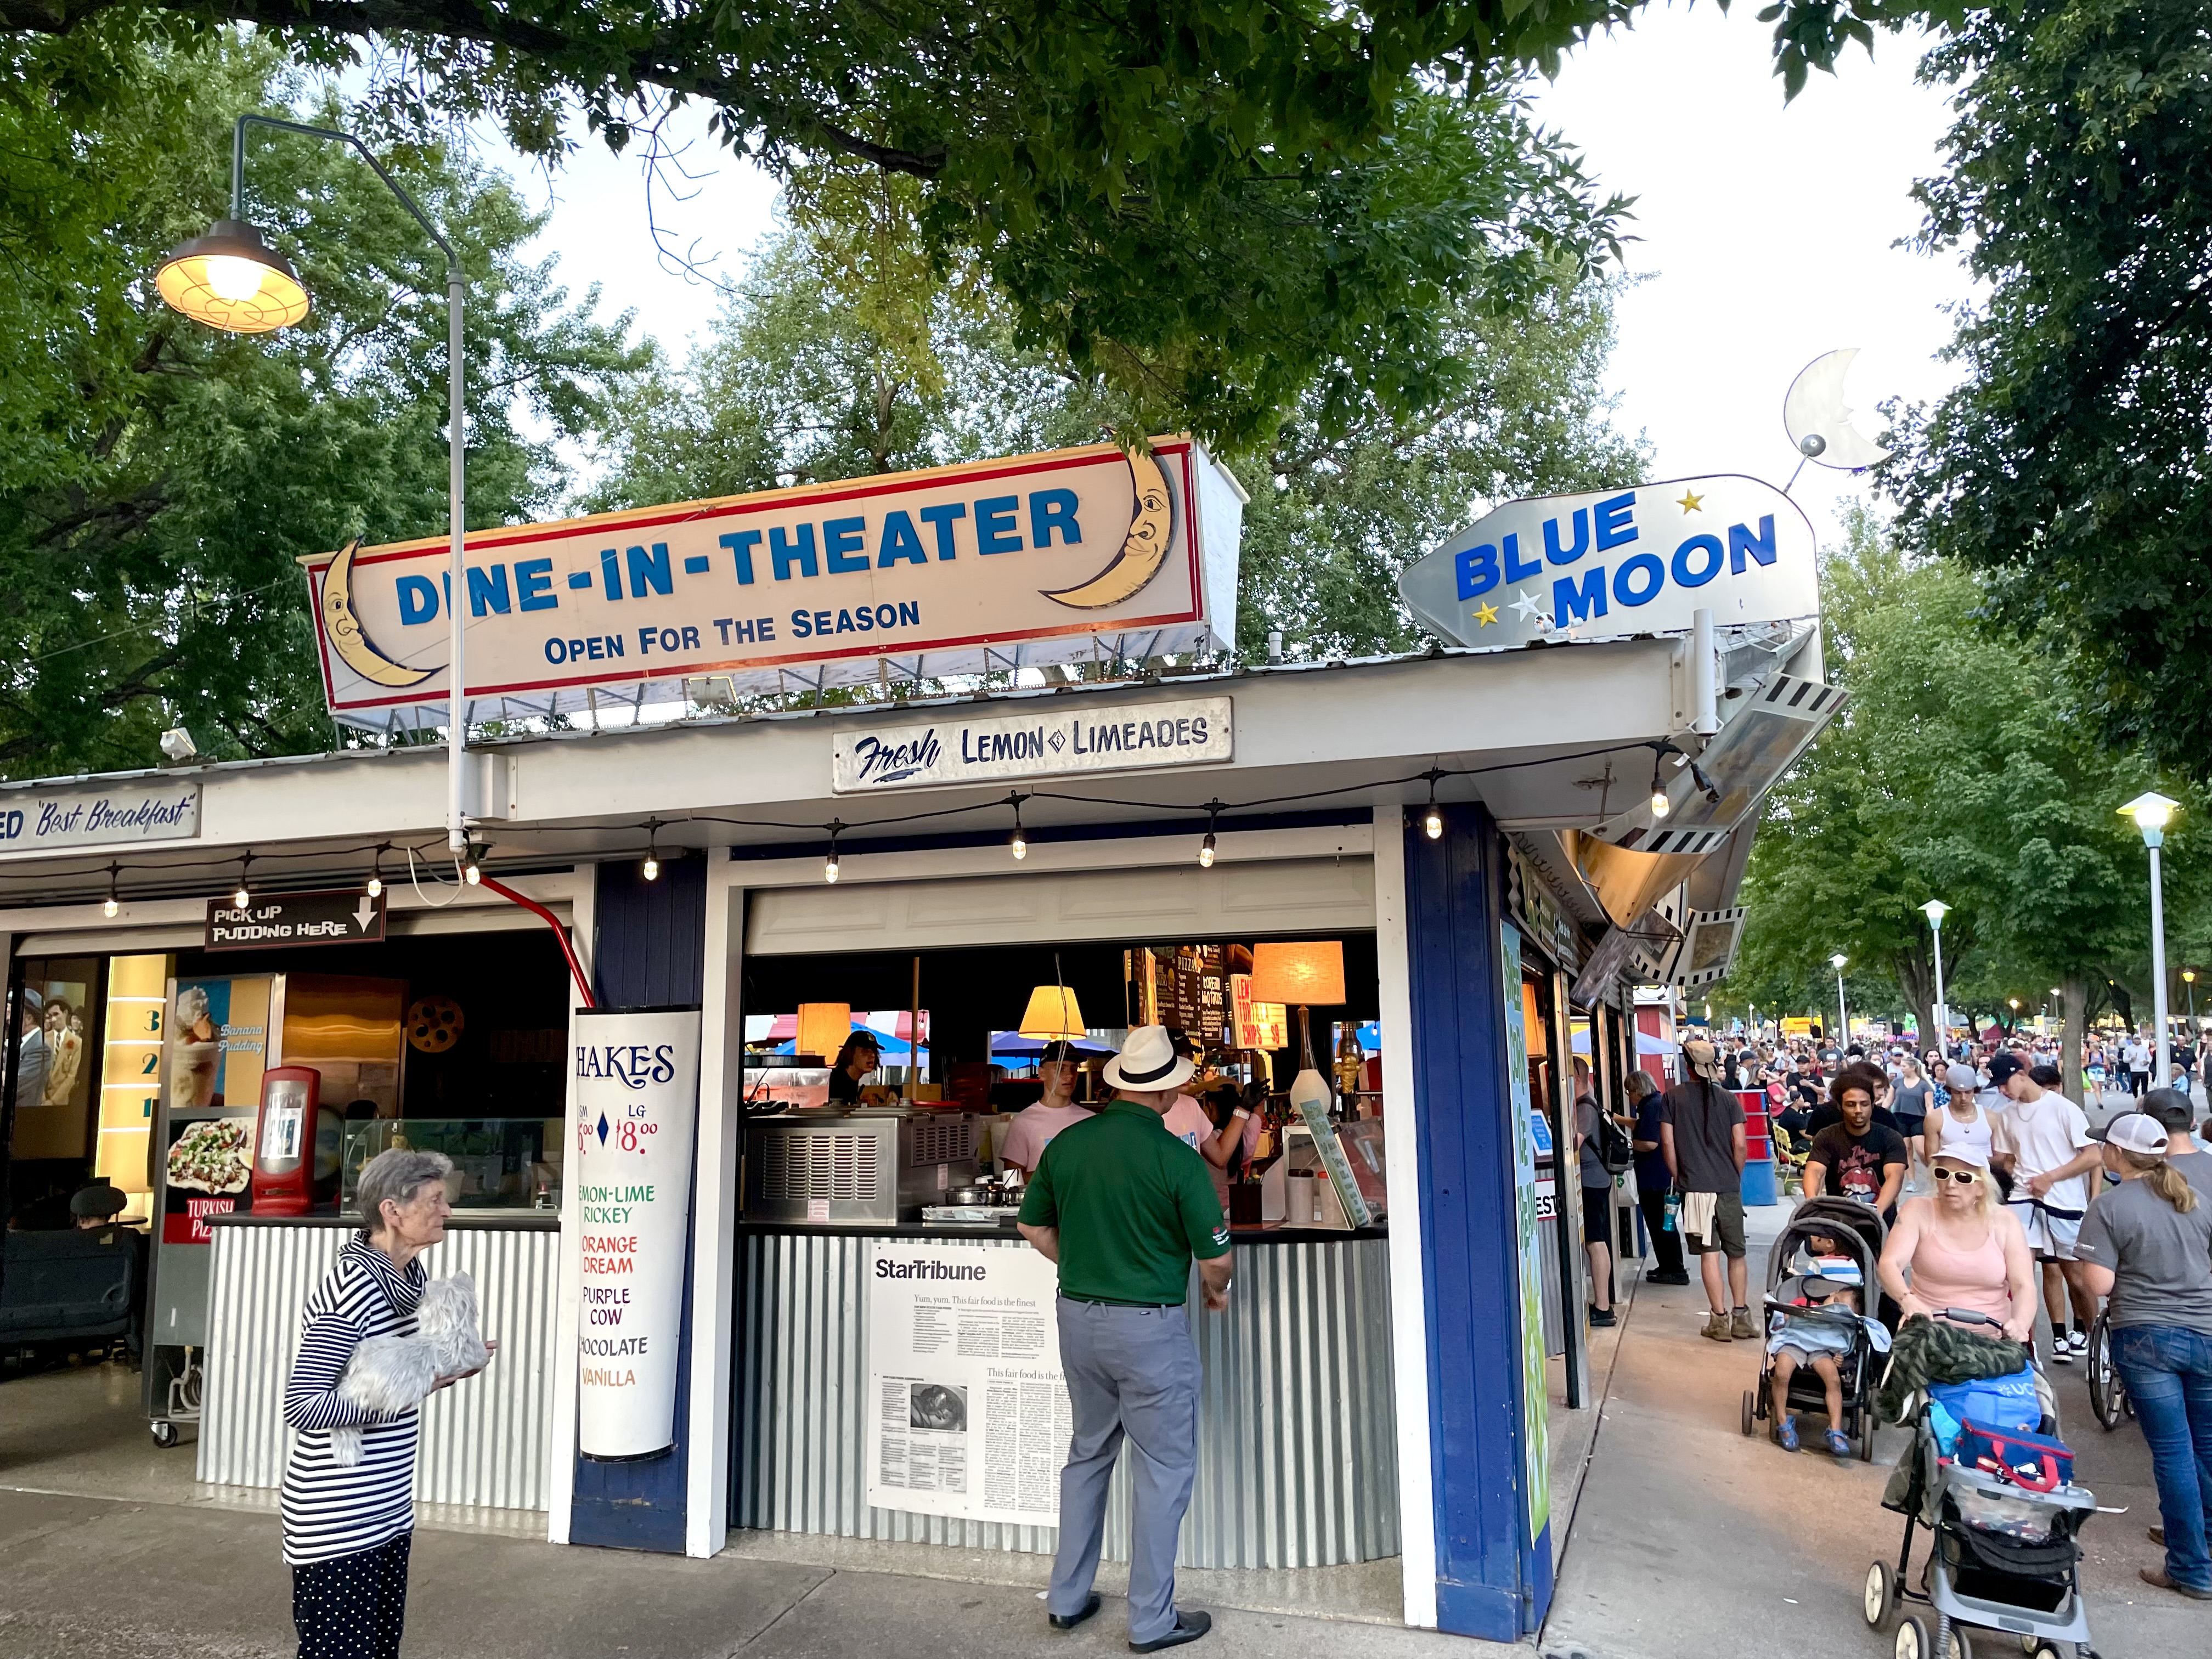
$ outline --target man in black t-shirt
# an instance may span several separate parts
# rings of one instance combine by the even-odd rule
[[[1876,1123],[1869,1080],[1847,1073],[1838,1079],[1838,1108],[1842,1121],[1819,1131],[1813,1138],[1804,1173],[1803,1191],[1808,1199],[1832,1194],[1855,1199],[1890,1217],[1909,1164],[1905,1139],[1893,1128]]]

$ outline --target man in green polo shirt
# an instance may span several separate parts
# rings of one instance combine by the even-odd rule
[[[1059,1546],[1046,1604],[1051,1626],[1071,1630],[1099,1609],[1093,1585],[1102,1548],[1108,1487],[1124,1437],[1133,1446],[1133,1511],[1128,1600],[1130,1649],[1146,1654],[1198,1639],[1210,1629],[1210,1615],[1174,1607],[1174,1567],[1181,1528],[1194,1483],[1200,1372],[1186,1307],[1192,1261],[1196,1259],[1206,1308],[1225,1309],[1231,1270],[1229,1230],[1205,1159],[1162,1121],[1194,1068],[1160,1025],[1136,1028],[1103,1074],[1117,1096],[1098,1115],[1062,1130],[1047,1146],[1018,1213],[1021,1234],[1059,1267],[1058,1330],[1074,1431],[1060,1481]]]

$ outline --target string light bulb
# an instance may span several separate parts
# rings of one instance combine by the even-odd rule
[[[1429,776],[1429,799],[1423,821],[1423,828],[1427,837],[1433,841],[1442,839],[1444,825],[1436,798],[1437,775],[1432,770]]]
[[[464,864],[463,875],[467,884],[472,886],[480,885],[483,878],[481,866],[479,862],[472,859]]]
[[[388,848],[389,843],[379,845],[373,856],[372,874],[367,884],[366,894],[371,899],[376,899],[383,894],[384,887],[380,867],[381,853]]]
[[[1664,819],[1671,811],[1671,801],[1664,786],[1661,769],[1664,749],[1655,745],[1655,756],[1650,808],[1654,819]]]
[[[1015,821],[1011,843],[1012,854],[1018,862],[1026,859],[1028,844],[1020,817],[1020,795],[1016,792],[1009,794],[1008,803],[1013,809]]]
[[[253,854],[249,851],[242,855],[239,884],[232,896],[234,907],[242,910],[250,904],[251,897],[248,882],[248,874]]]
[[[1197,860],[1202,868],[1211,868],[1216,861],[1218,846],[1216,831],[1218,814],[1224,804],[1217,798],[1206,805],[1208,814],[1208,829],[1203,838]]]
[[[658,879],[661,868],[657,848],[657,832],[662,823],[655,817],[648,817],[645,825],[648,833],[648,852],[641,865],[641,876],[646,882],[653,882]]]
[[[844,827],[841,822],[833,820],[828,827],[830,842],[824,866],[823,878],[826,883],[834,884],[838,880],[840,871],[840,857],[836,838]]]
[[[119,901],[117,887],[117,879],[120,865],[111,864],[109,872],[110,878],[108,891],[103,904],[103,915],[112,920],[119,914]]]

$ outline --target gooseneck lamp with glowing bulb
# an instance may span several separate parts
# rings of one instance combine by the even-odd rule
[[[187,317],[228,332],[264,333],[298,324],[307,317],[311,301],[296,270],[245,217],[245,167],[246,130],[254,125],[348,145],[366,162],[446,256],[448,335],[449,592],[465,592],[465,542],[464,277],[457,251],[364,143],[352,134],[249,112],[238,118],[234,126],[229,216],[174,250],[156,272],[155,285],[166,304]],[[464,607],[449,604],[447,823],[448,849],[458,862],[467,854]]]

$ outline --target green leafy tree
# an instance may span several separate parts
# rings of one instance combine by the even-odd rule
[[[1559,145],[1529,132],[1503,152],[1492,143],[1496,117],[1528,69],[1548,70],[1590,30],[1632,21],[1643,0],[1383,0],[1358,8],[1316,0],[1215,0],[1170,9],[1126,0],[1083,6],[995,0],[956,9],[911,0],[824,0],[774,7],[672,7],[641,0],[512,0],[495,7],[400,0],[0,0],[0,32],[67,36],[100,28],[188,48],[221,22],[250,23],[301,64],[366,81],[366,112],[394,136],[425,139],[456,119],[495,119],[526,155],[557,159],[575,111],[613,146],[653,142],[674,103],[706,103],[722,139],[777,172],[842,159],[915,179],[933,253],[980,261],[1017,310],[1023,345],[1047,347],[1153,410],[1143,425],[1194,428],[1226,447],[1261,441],[1280,409],[1322,379],[1411,412],[1449,393],[1452,364],[1437,348],[1444,319],[1470,295],[1527,289],[1555,256],[1594,262],[1605,254],[1613,223]],[[1852,40],[1924,9],[1870,0],[1777,0],[1776,61],[1791,92]]]
[[[1863,513],[1821,568],[1829,674],[1852,694],[1843,713],[1773,792],[1743,888],[1751,915],[1730,994],[1805,979],[1813,964],[1841,950],[1862,972],[1886,966],[1923,1032],[1932,1030],[1934,982],[1929,927],[1918,908],[1933,896],[1953,907],[1942,930],[1949,1003],[1988,1012],[2056,985],[2064,988],[2071,1075],[2078,1075],[2078,1037],[2106,981],[2145,983],[2148,892],[2141,839],[2116,808],[2158,780],[2147,757],[2102,743],[2086,720],[2063,665],[2023,653],[1980,625],[1980,586],[1959,566],[1904,553]],[[2169,836],[2167,904],[2185,933],[2202,929],[2209,885],[2200,849],[2212,843],[2204,796],[2185,791],[2185,809]]]
[[[302,325],[270,337],[226,337],[166,311],[148,278],[168,249],[224,210],[230,118],[242,108],[289,113],[288,70],[270,45],[229,40],[187,53],[87,32],[57,41],[0,38],[0,255],[11,276],[0,288],[0,646],[11,666],[0,685],[0,766],[15,776],[141,766],[156,760],[155,733],[181,720],[214,756],[295,752],[330,744],[297,556],[341,544],[438,532],[447,522],[443,259],[374,176],[340,147],[300,138],[271,139],[249,173],[252,210],[299,268],[315,304]],[[529,517],[550,507],[565,477],[552,446],[594,423],[605,378],[632,362],[621,324],[597,323],[520,252],[539,224],[508,186],[443,150],[400,157],[398,171],[459,247],[468,275],[469,521],[478,526]],[[131,88],[131,105],[82,92],[93,81]],[[346,112],[327,103],[309,113],[336,123]]]
[[[626,387],[587,506],[595,510],[670,501],[1141,434],[1141,412],[1071,363],[1017,345],[1011,309],[979,274],[945,274],[899,235],[901,185],[842,177],[803,195],[791,227],[767,244],[714,331],[681,363],[659,356]],[[1324,410],[1334,388],[1311,386],[1266,447],[1224,457],[1251,492],[1243,540],[1238,647],[1257,656],[1277,629],[1294,655],[1351,655],[1419,648],[1425,639],[1396,599],[1396,572],[1494,501],[1636,479],[1644,452],[1613,430],[1601,377],[1612,340],[1612,290],[1562,264],[1526,308],[1506,319],[1472,305],[1455,318],[1447,340],[1466,385],[1443,404],[1403,416],[1372,398],[1332,422]]]
[[[2107,738],[2201,779],[2212,775],[2212,322],[2204,255],[2212,236],[2212,42],[2202,0],[2015,0],[1979,9],[1926,60],[1925,76],[1959,86],[1946,174],[1921,186],[1927,247],[1959,250],[1988,295],[1964,312],[1950,353],[1966,372],[1954,392],[1899,422],[1900,455],[1888,468],[1905,505],[1901,529],[1920,546],[1953,556],[1984,575],[1990,613],[2019,639],[2070,661],[2082,690],[2077,713]]]

